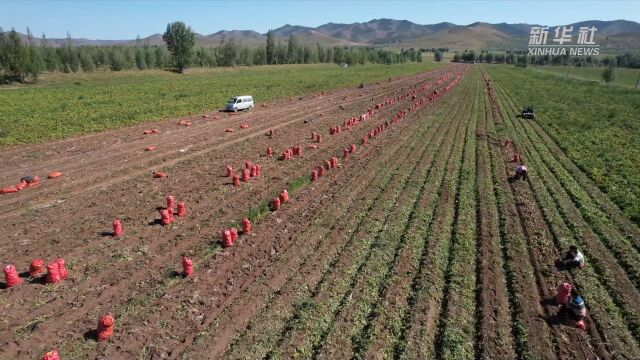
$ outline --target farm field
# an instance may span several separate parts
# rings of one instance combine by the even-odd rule
[[[119,72],[105,72],[70,74],[45,74],[37,86],[17,87],[0,90],[0,147],[17,144],[34,143],[64,138],[77,134],[96,132],[137,124],[154,119],[193,115],[221,107],[231,96],[251,94],[258,103],[291,96],[298,97],[315,91],[346,87],[357,87],[362,82],[371,82],[428,70],[442,65],[434,62],[391,65],[360,65],[345,69],[332,64],[298,65],[191,69],[184,75],[158,70]]]
[[[640,174],[636,161],[640,155],[640,126],[637,110],[640,106],[640,96],[637,90],[614,86],[607,86],[570,78],[559,81],[555,75],[545,74],[532,69],[521,69],[512,67],[488,66],[490,73],[511,95],[518,106],[533,105],[538,111],[539,115],[537,121],[579,168],[589,176],[636,224],[640,224]],[[514,115],[522,109],[512,109],[505,110]]]
[[[598,67],[552,66],[535,66],[533,69],[554,74],[559,76],[572,78],[604,84],[601,78],[601,73],[604,67]],[[620,68],[615,68],[616,79],[611,84],[628,87],[635,88],[639,77],[640,77],[640,69]]]
[[[13,183],[26,173],[44,177],[53,170],[65,175],[17,193],[0,195],[1,260],[25,272],[33,258],[65,259],[70,276],[56,285],[25,277],[19,286],[0,289],[0,359],[35,359],[54,347],[64,359],[292,359],[640,359],[640,229],[631,211],[587,166],[581,156],[617,156],[595,141],[577,153],[577,136],[590,136],[570,120],[559,122],[561,108],[549,93],[536,100],[540,119],[534,122],[515,117],[527,97],[514,85],[526,80],[537,93],[546,91],[545,75],[503,67],[480,65],[449,65],[368,84],[363,89],[313,90],[300,99],[279,98],[252,112],[234,115],[203,111],[188,117],[193,126],[177,126],[182,117],[39,144],[6,147],[0,169],[2,187]],[[553,302],[558,284],[567,280],[585,300],[589,313],[584,331],[560,322],[556,315],[559,309]],[[558,271],[554,262],[569,245],[577,244],[587,257],[588,267],[574,272]],[[157,223],[168,193],[186,202],[187,215],[166,226]],[[226,165],[242,170],[246,161],[261,164],[263,174],[235,187],[226,175]],[[222,247],[220,231],[232,227],[241,228],[244,216],[250,219],[254,228],[230,247]],[[115,334],[106,342],[96,342],[94,332],[99,316],[109,313],[115,317]],[[530,168],[528,181],[508,181],[515,171],[514,152],[518,152]],[[624,111],[634,101],[620,93],[610,95],[608,106]],[[333,156],[340,163],[311,181],[311,174]],[[194,261],[194,276],[181,277],[183,255]],[[273,212],[271,201],[286,188],[291,198]],[[124,236],[111,237],[111,222],[118,217],[124,225]],[[281,161],[282,152],[299,143],[303,154]],[[608,96],[602,91],[585,86],[573,96]],[[611,138],[622,134],[620,121],[606,123]],[[167,172],[167,178],[151,178],[154,171]],[[158,134],[142,135],[150,127],[160,129]],[[311,141],[311,133],[320,134],[321,142]],[[632,183],[618,182],[616,186],[631,189]],[[339,124],[342,131],[329,134]]]

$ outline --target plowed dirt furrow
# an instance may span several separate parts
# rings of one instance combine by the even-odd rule
[[[556,288],[561,282],[569,280],[565,275],[555,269],[555,262],[559,257],[543,218],[542,213],[535,200],[528,182],[511,182],[511,193],[516,203],[517,212],[524,235],[527,242],[529,261],[533,269],[539,295],[545,304],[545,319],[551,319],[559,309],[552,303],[556,293]],[[569,358],[576,359],[610,358],[610,355],[602,345],[602,341],[597,334],[593,344],[597,347],[586,349],[584,345],[589,339],[580,333],[558,325],[552,325],[557,357],[563,359]],[[510,174],[515,173],[516,163],[512,162],[514,150],[510,147],[502,147],[504,165]],[[504,106],[500,97],[498,104],[501,117],[513,135],[517,135],[513,129],[513,119],[502,110]],[[515,152],[521,147],[520,142],[514,140]],[[523,147],[531,144],[522,143]],[[536,181],[533,176],[530,181]]]
[[[278,266],[277,268],[270,268],[265,270],[270,276],[264,275],[264,281],[270,281],[266,288],[260,281],[254,288],[251,280],[246,284],[253,286],[249,289],[244,290],[245,286],[239,286],[243,291],[242,297],[245,298],[249,295],[248,291],[257,291],[260,293],[250,295],[249,299],[255,308],[250,307],[247,309],[242,307],[238,310],[235,309],[238,303],[235,301],[231,302],[228,295],[226,298],[233,310],[225,310],[226,313],[232,312],[238,315],[233,317],[233,321],[228,325],[234,328],[240,326],[242,319],[250,320],[250,311],[256,311],[259,303],[256,303],[257,295],[267,296],[269,294],[260,294],[266,290],[278,288],[281,286],[281,282],[288,278],[287,274],[294,269],[292,263],[286,263]],[[290,262],[296,262],[305,258],[304,254],[315,248],[312,244],[320,240],[323,236],[322,234],[318,235],[309,229],[318,230],[318,226],[312,221],[309,228],[305,228],[304,234],[295,235],[295,241],[282,250],[287,252],[282,255],[288,258]],[[368,160],[372,158],[377,160],[380,156],[380,153],[384,154],[388,151],[392,153],[394,150],[385,145],[384,148],[377,143],[374,147],[375,151],[363,154],[357,153],[358,160],[355,164],[350,160],[345,163],[344,170],[353,169],[349,172],[357,171],[349,182],[357,181],[358,177],[365,181],[366,173],[363,169],[368,169],[372,174],[376,171],[371,167]],[[319,187],[314,186],[312,193],[298,195],[303,198],[308,196],[312,199],[315,199],[313,193],[327,194],[332,193],[332,188],[337,188],[339,183],[332,182],[329,186]],[[354,198],[355,194],[351,194],[356,188],[341,186],[339,190],[347,193],[332,194],[331,199],[335,200],[336,196],[341,202],[348,201],[349,198]],[[229,339],[219,331],[215,331],[216,337],[219,343],[224,343],[224,339]],[[259,273],[260,265],[250,261],[252,273]],[[307,212],[318,206],[312,200],[311,205],[304,207]],[[215,319],[217,310],[207,315],[207,318]],[[227,325],[221,329],[223,333],[228,332],[231,330]],[[309,218],[321,219],[324,217],[310,214]],[[327,224],[323,223],[321,228],[330,228],[334,224]],[[345,176],[352,177],[348,175],[340,173],[334,175],[340,177]],[[215,325],[224,320],[217,319]],[[364,166],[361,170],[356,170],[360,166]],[[388,136],[398,136],[390,133],[389,132]],[[328,216],[330,212],[322,211]],[[219,310],[223,310],[220,306],[216,306]],[[322,204],[317,204],[320,205],[318,211],[322,208]],[[394,131],[401,131],[398,127]],[[209,286],[201,283],[200,286]],[[206,318],[203,323],[208,323]],[[240,304],[244,301],[248,300],[240,300]],[[340,208],[344,211],[347,208]],[[207,328],[207,332],[212,331]],[[190,343],[185,340],[185,344]],[[358,159],[362,156],[362,160]],[[353,213],[350,209],[349,213]]]
[[[226,202],[250,201],[251,198],[255,196],[260,197],[261,192],[260,187],[256,188],[251,188],[252,193],[245,194],[242,192],[239,193],[234,190],[232,193],[231,199],[224,195],[215,202],[222,205]],[[157,232],[151,227],[147,227],[143,232],[137,231],[136,235],[137,235],[141,238],[152,237]],[[303,175],[305,164],[313,161],[313,157],[306,160],[299,161],[294,165],[300,170],[297,170],[297,176]],[[95,254],[95,249],[92,248],[96,245],[89,243],[85,243],[81,248],[76,250],[72,250],[67,256],[73,257],[74,253],[77,254],[82,250],[88,248]],[[82,263],[87,267],[94,267],[98,264],[91,263],[90,257],[82,256],[86,259]],[[101,276],[104,278],[108,278],[113,275],[105,273],[105,269],[101,266]],[[148,246],[152,247],[157,247],[162,245],[162,242],[155,241]],[[199,214],[199,216],[195,217],[193,221],[198,221],[202,222],[202,216],[203,214]],[[153,221],[153,215],[146,214],[148,221]],[[194,205],[195,209],[189,209],[195,212],[200,212],[199,207]],[[327,148],[327,150],[320,150],[320,152],[313,155],[319,156],[321,152],[332,151]],[[363,128],[352,131],[359,131],[363,133],[366,132],[366,128]],[[260,186],[266,188],[270,185],[267,183],[261,183]],[[180,246],[183,246],[184,249],[188,243],[181,242]],[[153,201],[146,207],[151,208],[153,207]],[[285,177],[285,181],[288,178],[295,178],[295,176],[289,176]],[[219,211],[215,208],[211,209],[210,207],[209,211]],[[139,216],[145,216],[144,208],[143,211]],[[203,233],[205,229],[199,228],[200,232]],[[121,240],[117,240],[119,244],[122,244]],[[207,202],[203,206],[208,207]],[[148,251],[153,250],[153,248],[149,248]],[[359,134],[355,138],[359,139]],[[264,168],[269,168],[268,164]],[[138,241],[135,245],[140,245]],[[189,226],[188,223],[183,226]],[[342,142],[346,139],[342,138]],[[157,198],[161,196],[156,195]],[[237,196],[244,196],[241,198]],[[98,229],[95,230],[97,233]],[[185,190],[188,192],[190,190]],[[262,192],[264,195],[264,190]],[[287,166],[291,167],[292,165]],[[260,180],[257,181],[260,183]],[[134,211],[135,209],[130,210]],[[215,229],[212,230],[215,232]],[[200,185],[201,187],[204,185]],[[141,209],[137,209],[138,211]]]
[[[501,235],[499,227],[499,217],[490,161],[489,147],[493,143],[499,143],[494,134],[487,133],[487,121],[491,121],[491,110],[487,97],[483,95],[479,127],[477,131],[478,143],[477,165],[478,223],[478,298],[478,336],[476,344],[476,355],[478,359],[498,359],[503,360],[515,358],[510,306],[501,247]]]
[[[508,179],[512,174],[505,166],[504,156],[500,148],[502,144],[499,137],[497,143],[490,147],[490,155],[499,211],[500,221],[501,238],[505,247],[505,253],[508,282],[511,282],[509,290],[513,307],[512,312],[515,324],[514,328],[518,354],[519,357],[530,356],[536,358],[555,359],[556,355],[550,328],[544,320],[545,314],[538,291],[533,291],[537,286],[532,267],[528,260],[529,256],[526,239],[520,222],[515,200],[512,193]],[[488,121],[486,132],[495,136],[495,127],[493,121]]]
[[[313,346],[316,350],[314,356],[321,358],[347,358],[359,352],[360,348],[369,342],[368,335],[363,333],[365,327],[373,315],[376,307],[380,304],[382,295],[388,285],[400,253],[406,248],[408,239],[413,231],[412,227],[415,223],[415,217],[420,205],[424,203],[425,190],[439,187],[431,174],[439,169],[434,166],[435,157],[442,157],[441,153],[435,154],[431,153],[420,161],[426,164],[420,164],[417,169],[417,173],[411,176],[410,182],[418,182],[417,186],[412,185],[414,189],[411,195],[408,190],[403,193],[413,196],[413,200],[407,201],[405,207],[397,207],[393,216],[395,222],[386,227],[380,238],[380,245],[375,247],[370,258],[366,261],[365,265],[359,272],[355,283],[343,299],[338,307],[340,312],[334,323],[330,327],[328,333],[322,333],[320,343]],[[458,114],[454,113],[446,118],[457,118]],[[318,349],[319,344],[325,345]],[[301,347],[296,346],[299,352]],[[458,108],[456,112],[462,111]]]
[[[139,287],[141,285],[145,286],[149,285],[146,282],[142,283],[134,279],[128,282],[132,285],[130,291],[136,292],[135,287]],[[162,279],[162,277],[158,278],[156,275],[152,279],[151,283],[155,282],[160,284],[160,287],[164,286],[164,283],[166,279]],[[121,291],[125,289],[122,287],[112,287],[112,290],[106,293],[117,293],[121,292],[127,293],[127,291]],[[102,294],[105,290],[98,288],[94,289]],[[132,297],[126,297],[122,299],[128,298],[132,301],[136,300],[136,296]],[[141,279],[145,276],[142,273],[137,279]],[[56,321],[51,325],[56,325],[57,323]],[[91,306],[91,303],[88,303],[87,306]],[[177,244],[174,240],[173,245]],[[82,315],[82,312],[79,312],[80,316]],[[138,264],[141,265],[149,265],[147,264]],[[89,314],[89,312],[86,312],[85,315]],[[190,240],[192,244],[194,240]],[[151,288],[155,287],[151,284]],[[105,300],[108,296],[104,296]],[[186,245],[184,248],[187,249]],[[172,252],[175,254],[177,252]],[[98,300],[98,305],[100,302]],[[88,309],[87,311],[92,311]],[[74,315],[79,316],[74,313]],[[208,246],[204,246],[205,248]],[[129,307],[127,304],[127,308]],[[118,245],[113,244],[116,246]],[[140,268],[140,266],[137,267]],[[176,239],[177,240],[178,236]],[[184,239],[179,239],[182,240]]]
[[[342,253],[341,258],[337,258],[334,260],[327,260],[331,263],[323,266],[326,270],[317,273],[318,275],[326,271],[334,269],[338,270],[342,268],[340,264],[344,261],[350,259],[350,255],[355,251],[354,248],[361,240],[358,239],[363,237],[380,226],[380,221],[376,226],[376,222],[369,225],[360,225],[357,229],[349,235],[349,238],[359,240],[355,243],[348,242],[345,244],[351,244],[349,248],[349,252]],[[395,189],[397,190],[385,192],[385,199],[378,200],[377,203],[383,204],[387,207],[391,205],[388,197],[392,196],[397,196],[399,189]],[[380,214],[375,216],[370,214],[368,217],[367,222],[373,221],[371,218],[376,219],[383,215],[385,212],[380,209],[374,208],[375,213]],[[314,284],[316,276],[311,275],[310,281],[308,276],[305,279],[309,280],[304,282],[308,284]],[[341,278],[332,272],[326,273],[333,279],[337,279]],[[321,281],[314,287],[322,286],[323,282],[329,281],[321,278],[316,281]],[[282,310],[273,310],[272,314],[283,314]],[[248,345],[255,343],[252,341],[243,341],[243,347],[245,343]],[[399,173],[406,178],[406,170]],[[256,353],[253,350],[252,353],[259,357],[261,352]],[[420,145],[424,149],[428,143],[427,143]],[[401,180],[398,178],[394,178],[395,183]],[[257,332],[257,334],[264,334],[264,332]],[[312,287],[311,292],[315,292]],[[272,333],[273,335],[277,335],[277,333]],[[289,303],[288,299],[285,303]],[[269,341],[274,341],[275,339]]]
[[[140,135],[143,126],[135,126],[135,135],[126,135],[133,130],[127,129],[111,132],[105,136],[118,139],[115,146],[98,147],[92,151],[69,157],[62,155],[62,164],[54,169],[50,163],[43,163],[44,168],[22,166],[17,172],[14,168],[6,169],[3,175],[9,177],[6,181],[17,182],[19,178],[27,174],[38,174],[42,176],[52,170],[62,171],[66,175],[58,181],[45,181],[39,187],[18,193],[0,197],[0,206],[12,206],[14,210],[1,214],[0,218],[16,215],[20,204],[28,203],[33,209],[49,206],[59,197],[69,200],[98,189],[145,174],[150,174],[150,166],[158,169],[165,168],[198,156],[206,155],[230,145],[241,143],[246,140],[262,136],[267,129],[278,129],[295,124],[305,118],[324,120],[330,117],[318,118],[323,111],[337,117],[341,112],[334,103],[339,103],[347,108],[372,104],[368,92],[379,93],[383,96],[395,96],[394,93],[400,93],[399,88],[431,77],[443,70],[436,70],[432,73],[402,78],[391,83],[372,85],[371,89],[350,89],[337,91],[322,98],[282,105],[282,109],[259,110],[252,114],[233,116],[220,122],[211,121],[185,129],[175,125],[176,119],[158,126],[166,132],[158,135]],[[49,150],[36,148],[17,152],[16,156],[25,163],[29,164],[28,158]],[[158,151],[143,153],[144,147],[153,144],[158,145]],[[253,126],[246,130],[237,129],[242,120]],[[237,128],[234,134],[224,133],[224,128]],[[83,136],[71,147],[82,146]],[[131,156],[132,152],[141,154],[141,156]],[[184,154],[179,149],[189,149]],[[89,135],[89,140],[98,135]],[[61,140],[66,144],[70,140]],[[55,193],[56,197],[48,196]],[[9,163],[21,162],[17,160]]]
[[[469,124],[469,113],[472,107],[474,97],[472,90],[463,105],[464,109],[458,116],[460,124],[453,138],[455,140],[450,149],[444,173],[443,185],[440,189],[436,215],[430,229],[433,239],[427,240],[429,245],[425,250],[421,263],[421,267],[412,285],[413,292],[409,298],[410,309],[403,320],[403,329],[400,341],[394,351],[397,357],[411,359],[434,357],[436,331],[444,287],[444,273],[450,249],[451,229],[453,222],[455,204],[454,203],[458,189],[459,166]]]

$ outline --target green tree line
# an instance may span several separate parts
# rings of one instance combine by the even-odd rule
[[[30,31],[27,31],[27,40],[23,41],[15,29],[4,33],[0,27],[0,81],[36,82],[42,72],[62,72],[66,73],[91,72],[98,70],[110,70],[114,71],[175,68],[181,71],[186,67],[246,66],[276,64],[297,64],[332,63],[353,65],[371,63],[389,64],[422,61],[422,53],[413,49],[397,52],[367,47],[353,47],[314,45],[302,44],[297,36],[293,35],[284,43],[275,41],[270,30],[265,46],[257,47],[249,47],[234,39],[223,42],[219,46],[205,47],[183,46],[184,40],[171,38],[169,31],[172,23],[168,25],[167,32],[163,38],[169,47],[146,44],[139,40],[135,46],[78,46],[73,43],[69,34],[64,45],[53,47],[44,35],[37,46]],[[190,28],[184,29],[178,28],[188,40]],[[170,49],[176,51],[177,57]]]
[[[525,53],[519,52],[511,52],[495,54],[485,51],[478,52],[465,50],[464,52],[454,54],[453,59],[454,62],[470,62],[474,61],[479,62],[509,64],[520,66],[538,65],[574,66],[579,67],[610,66],[632,68],[640,68],[640,54],[633,54],[629,53],[606,57],[584,56],[558,55],[541,55],[529,56]]]

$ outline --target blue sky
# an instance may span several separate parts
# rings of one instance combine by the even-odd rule
[[[287,24],[310,26],[316,26],[329,22],[347,23],[354,22],[365,22],[375,18],[405,19],[421,24],[429,24],[446,21],[464,25],[477,21],[516,23],[520,22],[559,25],[586,20],[605,20],[626,19],[640,22],[640,1],[590,1],[586,0],[566,2],[552,1],[391,1],[314,1],[310,0],[302,1],[203,1],[106,1],[55,1],[0,1],[0,26],[6,30],[13,27],[23,33],[28,25],[35,36],[39,36],[44,32],[49,38],[64,37],[67,31],[74,37],[83,37],[93,39],[133,39],[138,35],[145,37],[154,33],[163,32],[168,22],[179,20],[186,21],[197,33],[208,34],[224,29],[253,30],[261,32]]]

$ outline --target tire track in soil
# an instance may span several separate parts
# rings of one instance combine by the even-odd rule
[[[292,254],[292,259],[289,261],[299,260],[300,256],[305,257],[297,251],[307,251],[311,248],[310,243],[304,240],[297,239],[285,249],[287,254],[292,253],[290,252],[294,251],[296,255]],[[272,266],[264,270],[264,272],[270,271],[272,275],[276,277],[276,282],[283,279],[283,278],[287,278],[286,271],[292,271],[291,268],[292,265],[289,264],[285,265],[279,265],[282,266],[277,268],[280,270],[275,273],[272,272]],[[344,187],[340,190],[345,192],[337,194],[337,197],[343,201],[343,199],[347,199],[347,203],[349,202],[348,199],[354,199],[357,192],[355,193]],[[340,183],[334,182],[328,185],[323,188],[314,188],[313,191],[315,193],[330,193],[333,188],[337,187]],[[314,201],[312,201],[311,207],[314,209],[309,209],[309,207],[306,207],[307,210],[316,210],[320,211],[324,206],[329,204],[318,204]],[[243,286],[243,296],[252,289],[246,287],[253,285],[251,284],[255,278],[253,278],[248,281],[246,286]],[[307,229],[299,237],[313,236],[314,241],[318,240],[321,236],[315,236],[315,234],[309,234],[309,230]],[[230,326],[237,327],[239,320],[237,316],[234,316],[232,325]],[[362,170],[358,170],[354,176],[359,177],[363,177],[365,172]],[[369,162],[363,159],[357,161],[363,162],[363,170],[365,167],[370,167]],[[236,312],[239,317],[247,317],[244,310]],[[345,166],[352,169],[356,165],[350,160]],[[222,335],[218,332],[216,332],[216,337],[219,343],[221,336],[223,339],[225,338],[224,334]],[[382,151],[380,144],[376,143],[375,147],[376,151]],[[378,159],[374,154],[370,154],[365,157],[370,158]],[[266,289],[271,289],[278,286],[271,284],[266,287]],[[216,318],[215,314],[212,313],[207,315],[208,318]],[[363,189],[365,181],[358,184],[359,188]],[[299,195],[304,198],[307,195],[312,199],[314,194]],[[264,285],[260,284],[259,291],[265,291]],[[332,195],[331,200],[328,200],[330,203],[334,201],[336,196]],[[228,331],[229,326],[225,326],[222,330],[224,332]],[[261,275],[262,277],[270,280],[270,277],[265,275]],[[331,213],[324,211],[326,217]],[[317,217],[317,215],[311,215],[310,213],[309,218],[313,217]],[[236,305],[235,299],[231,304],[232,305]],[[183,343],[187,344],[192,341],[186,341]],[[344,176],[344,174],[336,174],[336,177],[340,175]],[[174,350],[172,354],[176,354],[176,350]],[[358,154],[359,157],[365,154]],[[252,262],[252,267],[256,266]],[[258,271],[254,270],[254,273],[258,273]],[[295,249],[297,249],[292,251],[292,247]],[[216,319],[217,322],[221,320]],[[282,272],[278,273],[281,269]],[[296,247],[297,244],[300,247]],[[264,273],[261,270],[260,273]],[[373,168],[370,169],[373,171]],[[313,226],[313,222],[311,225]],[[224,344],[224,340],[222,341]]]
[[[136,134],[124,139],[119,138],[116,147],[97,148],[98,153],[93,159],[87,162],[84,154],[64,159],[56,169],[65,173],[62,181],[46,182],[35,188],[0,198],[0,206],[13,206],[14,210],[0,214],[0,219],[17,215],[19,208],[17,204],[33,201],[39,202],[30,204],[35,208],[48,206],[54,199],[40,200],[47,193],[53,193],[57,195],[64,195],[66,200],[148,173],[151,165],[157,169],[164,168],[195,157],[207,154],[233,144],[239,143],[262,135],[265,130],[271,128],[275,130],[295,123],[304,117],[319,115],[324,109],[320,108],[310,112],[310,107],[329,102],[341,101],[348,106],[369,101],[364,95],[380,89],[384,92],[375,97],[385,96],[397,90],[396,86],[426,75],[430,77],[445,70],[438,69],[429,72],[400,78],[392,82],[363,89],[343,89],[335,91],[329,96],[311,101],[304,110],[292,111],[290,107],[299,107],[298,103],[290,104],[283,109],[271,114],[271,110],[256,112],[242,118],[248,122],[264,115],[269,117],[267,122],[262,122],[250,129],[234,133],[230,136],[224,136],[223,129],[237,126],[236,120],[240,116],[230,116],[221,123],[209,122],[179,131],[177,140],[173,131],[152,135],[155,144],[161,143],[166,145],[169,141],[173,141],[172,145],[178,145],[164,149],[161,145],[158,151],[136,158],[137,162],[129,162],[127,156],[133,148],[137,154],[149,143],[149,135],[140,135],[143,128],[153,126],[149,123],[96,135],[82,136],[77,142],[101,136],[117,135],[123,132],[126,134],[134,129]],[[12,173],[12,169],[4,169],[3,173],[15,181],[26,173],[47,172],[53,169],[49,163],[43,163],[40,168],[22,168],[18,172]],[[180,137],[187,138],[193,143],[197,142],[202,149],[181,156],[178,151],[184,144],[179,141]],[[211,133],[222,134],[223,139],[230,138],[228,142],[219,144],[219,137],[210,138]],[[160,122],[175,128],[181,127],[171,124],[174,120]],[[17,146],[18,158],[25,155],[18,151],[27,146]],[[293,116],[293,120],[282,121],[281,114],[286,114],[285,119]],[[67,139],[55,143],[66,143],[77,139]],[[63,185],[71,192],[61,193]],[[38,153],[37,148],[24,153]],[[91,170],[87,171],[88,165],[96,165]],[[194,139],[193,137],[203,133],[205,135]],[[103,167],[105,163],[116,166]],[[166,158],[172,153],[177,156]],[[334,107],[333,112],[340,113]],[[210,127],[206,133],[204,127]],[[120,174],[114,178],[113,173]],[[133,167],[138,168],[132,172]],[[118,167],[121,162],[123,166]]]
[[[590,263],[596,267],[596,272],[589,267],[573,273],[566,273],[569,280],[575,285],[575,279],[597,293],[586,294],[577,291],[588,298],[595,298],[599,300],[587,301],[591,316],[596,326],[590,326],[588,318],[588,326],[589,332],[599,346],[606,346],[615,357],[628,352],[638,354],[638,344],[627,336],[631,334],[619,327],[629,326],[629,322],[621,320],[620,313],[626,311],[620,306],[613,290],[613,298],[596,292],[598,291],[611,292],[611,288],[607,288],[608,279],[604,278],[602,269],[598,269],[598,259],[594,258]],[[535,182],[530,183],[536,195],[536,199],[542,209],[546,210],[540,199],[548,199],[547,207],[552,207],[560,213],[545,211],[546,219],[554,235],[558,254],[572,243],[578,243],[577,239],[582,237],[583,233],[574,236],[569,228],[575,229],[575,225],[571,223],[564,211],[563,206],[558,201],[558,192],[554,189],[563,189],[558,181],[542,161],[540,152],[529,150],[537,148],[527,132],[531,128],[528,123],[512,122],[516,129],[517,133],[522,134],[526,147],[522,150],[529,160],[541,166],[536,168],[540,175],[539,179],[544,185],[540,189]],[[507,95],[503,95],[512,109],[515,109],[515,105]],[[575,241],[566,241],[571,238]],[[570,200],[565,204],[571,204]],[[593,280],[587,279],[592,276]],[[550,192],[554,192],[553,197]]]
[[[479,126],[477,132],[478,141],[477,166],[477,211],[478,237],[477,241],[478,253],[478,287],[477,291],[478,315],[476,349],[476,359],[512,359],[516,358],[512,333],[511,313],[501,248],[502,241],[499,226],[499,220],[498,209],[491,169],[489,147],[492,140],[486,130],[490,111],[487,101],[487,97],[483,95]]]
[[[558,311],[558,307],[547,302],[553,302],[556,287],[562,282],[570,280],[555,269],[555,260],[559,258],[558,254],[552,241],[550,232],[545,223],[541,211],[537,205],[529,185],[529,181],[536,181],[534,176],[518,185],[515,181],[510,184],[511,196],[516,203],[516,209],[522,231],[527,244],[529,263],[532,268],[539,296],[542,300],[545,319],[550,319]],[[595,333],[596,354],[586,352],[584,342],[590,343],[580,332],[570,331],[559,325],[551,325],[557,357],[561,359],[581,359],[610,358],[610,355],[602,345],[602,341],[599,334]],[[515,172],[517,164],[512,161],[514,153],[510,148],[501,147],[503,156],[504,166],[507,172],[504,176],[509,176]],[[509,127],[513,127],[512,119],[504,113],[502,103],[498,99],[498,111],[503,122]],[[520,148],[519,143],[513,147]]]
[[[399,235],[399,239],[392,253],[378,262],[385,265],[381,281],[377,284],[369,284],[371,276],[359,275],[356,283],[342,301],[338,307],[340,311],[335,321],[314,351],[314,358],[326,359],[357,357],[362,357],[361,353],[370,341],[370,323],[381,314],[381,304],[387,302],[388,287],[397,285],[392,279],[397,279],[401,272],[402,276],[409,275],[409,271],[406,257],[411,256],[412,251],[418,251],[410,243],[416,239],[413,233],[416,232],[418,212],[435,200],[435,194],[440,187],[442,176],[437,172],[443,169],[435,165],[435,161],[443,156],[444,149],[441,144],[438,151],[421,160],[428,161],[428,165],[420,165],[418,169],[423,168],[422,173],[411,177],[421,183],[419,192],[416,197],[409,213],[402,216],[391,216],[396,220],[386,231],[391,234],[385,234],[389,239],[382,239],[383,247],[386,242],[393,243],[394,231]],[[454,108],[449,104],[448,110],[452,113],[440,116],[446,119],[457,118],[461,108]],[[376,259],[366,261],[366,266],[360,274],[374,273],[378,276],[378,271],[373,269],[367,270]],[[449,138],[453,128],[449,127],[443,138]]]
[[[244,310],[245,304],[240,305],[240,308],[231,312],[224,318],[220,320],[221,324],[216,324],[216,328],[209,330],[218,334],[217,330],[222,331],[222,342],[214,344],[212,349],[206,342],[198,342],[196,349],[190,349],[190,353],[194,351],[209,354],[218,354],[220,350],[224,351],[226,340],[230,338],[227,322],[237,323],[237,314],[243,318],[252,316],[258,311],[257,318],[253,319],[249,325],[243,322],[241,328],[245,329],[244,333],[231,345],[231,353],[226,357],[235,357],[237,353],[243,353],[242,347],[249,347],[255,343],[261,343],[255,339],[251,341],[246,339],[247,337],[265,335],[267,329],[277,325],[281,322],[269,316],[270,311],[278,315],[281,319],[283,311],[275,311],[272,307],[284,307],[291,306],[292,302],[288,300],[284,301],[277,301],[291,295],[297,287],[304,286],[298,283],[313,284],[329,270],[326,264],[341,251],[347,243],[342,244],[334,241],[325,240],[313,243],[312,257],[306,258],[306,253],[301,254],[291,253],[292,257],[303,257],[305,258],[280,287],[269,286],[269,292],[273,294],[266,294],[265,307],[260,310],[255,307],[248,315]],[[348,228],[358,228],[365,219],[373,204],[382,193],[383,186],[367,186],[367,189],[373,188],[378,189],[376,193],[367,190],[367,194],[363,199],[351,205],[346,214],[358,214],[358,216],[344,219],[339,214],[333,214],[336,218],[337,224],[331,227],[327,225],[312,229],[311,232],[317,232],[321,234],[314,234],[314,239],[330,239],[336,237]],[[400,142],[394,142],[395,150],[387,148],[382,153],[391,155],[400,148],[403,155],[394,157],[393,164],[399,167],[399,160],[409,155],[408,146]],[[247,351],[254,356],[261,356],[253,350]],[[374,173],[379,166],[372,167],[370,173]],[[240,330],[238,326],[234,326],[234,333]],[[390,181],[390,174],[386,176],[386,182]],[[364,169],[361,173],[365,176],[368,172]],[[249,292],[248,296],[254,299],[254,295]],[[203,346],[209,349],[205,351],[201,350]],[[427,124],[427,129],[431,128],[431,124]],[[413,145],[418,137],[416,133]],[[319,267],[324,271],[316,271]],[[425,130],[420,132],[421,137]],[[276,332],[270,329],[271,334]],[[260,301],[252,301],[256,304]],[[368,199],[367,195],[373,197]]]
[[[444,288],[444,273],[448,256],[453,218],[454,201],[458,190],[457,186],[459,174],[458,172],[462,154],[462,150],[466,137],[467,124],[462,122],[470,110],[474,100],[464,102],[462,115],[458,117],[460,122],[456,131],[455,140],[450,148],[438,201],[435,217],[429,231],[434,236],[428,242],[420,264],[420,269],[411,286],[412,290],[408,303],[410,308],[402,322],[402,329],[400,339],[394,350],[394,358],[422,359],[433,358],[434,352],[436,330]]]

